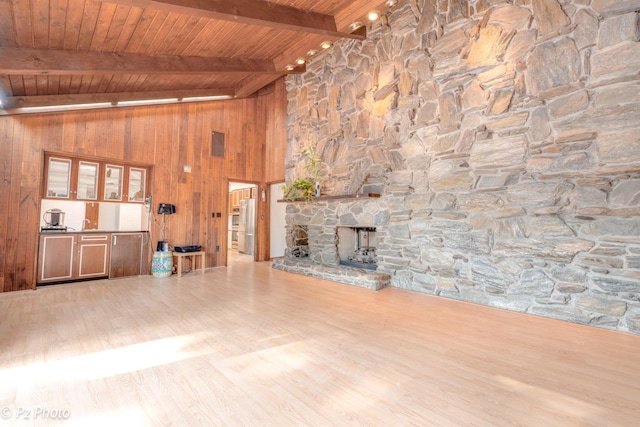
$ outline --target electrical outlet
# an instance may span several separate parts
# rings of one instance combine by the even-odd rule
[[[220,218],[221,216],[221,212],[217,212],[216,215],[216,217]]]
[[[212,219],[213,218],[217,217],[216,216],[216,215],[213,211],[211,214]]]
[[[218,245],[215,246],[215,251],[218,252],[220,251],[220,246]]]

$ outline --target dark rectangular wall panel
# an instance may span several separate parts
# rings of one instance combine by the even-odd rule
[[[211,131],[211,155],[215,157],[219,157],[224,158],[225,155],[224,134],[216,131]]]

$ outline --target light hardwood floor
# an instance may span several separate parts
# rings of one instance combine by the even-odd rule
[[[396,289],[373,291],[273,270],[268,263],[250,263],[163,279],[147,277],[51,286],[29,291],[0,295],[0,416],[0,425],[147,426],[349,426],[635,426],[640,421],[640,337],[495,309]],[[67,420],[52,419],[52,411],[59,411]],[[31,420],[23,419],[29,410]]]
[[[236,250],[229,250],[227,257],[227,266],[231,266],[239,264],[254,263],[254,255],[243,254]]]

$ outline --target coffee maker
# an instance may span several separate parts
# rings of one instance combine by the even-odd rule
[[[67,231],[67,227],[64,226],[64,222],[65,212],[59,209],[56,208],[45,211],[43,218],[46,225],[41,228],[41,231],[48,232],[46,231],[53,232]]]

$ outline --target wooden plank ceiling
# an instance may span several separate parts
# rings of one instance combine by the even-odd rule
[[[69,0],[0,0],[0,114],[54,110],[56,106],[101,103],[114,106],[123,101],[169,99],[187,100],[191,97],[224,95],[239,98],[251,96],[285,74],[303,71],[304,65],[289,71],[287,67],[312,49],[319,49],[323,41],[334,41],[340,38],[364,38],[362,31],[352,31],[350,24],[355,21],[365,22],[367,13],[372,10],[388,11],[386,1],[348,0]]]

